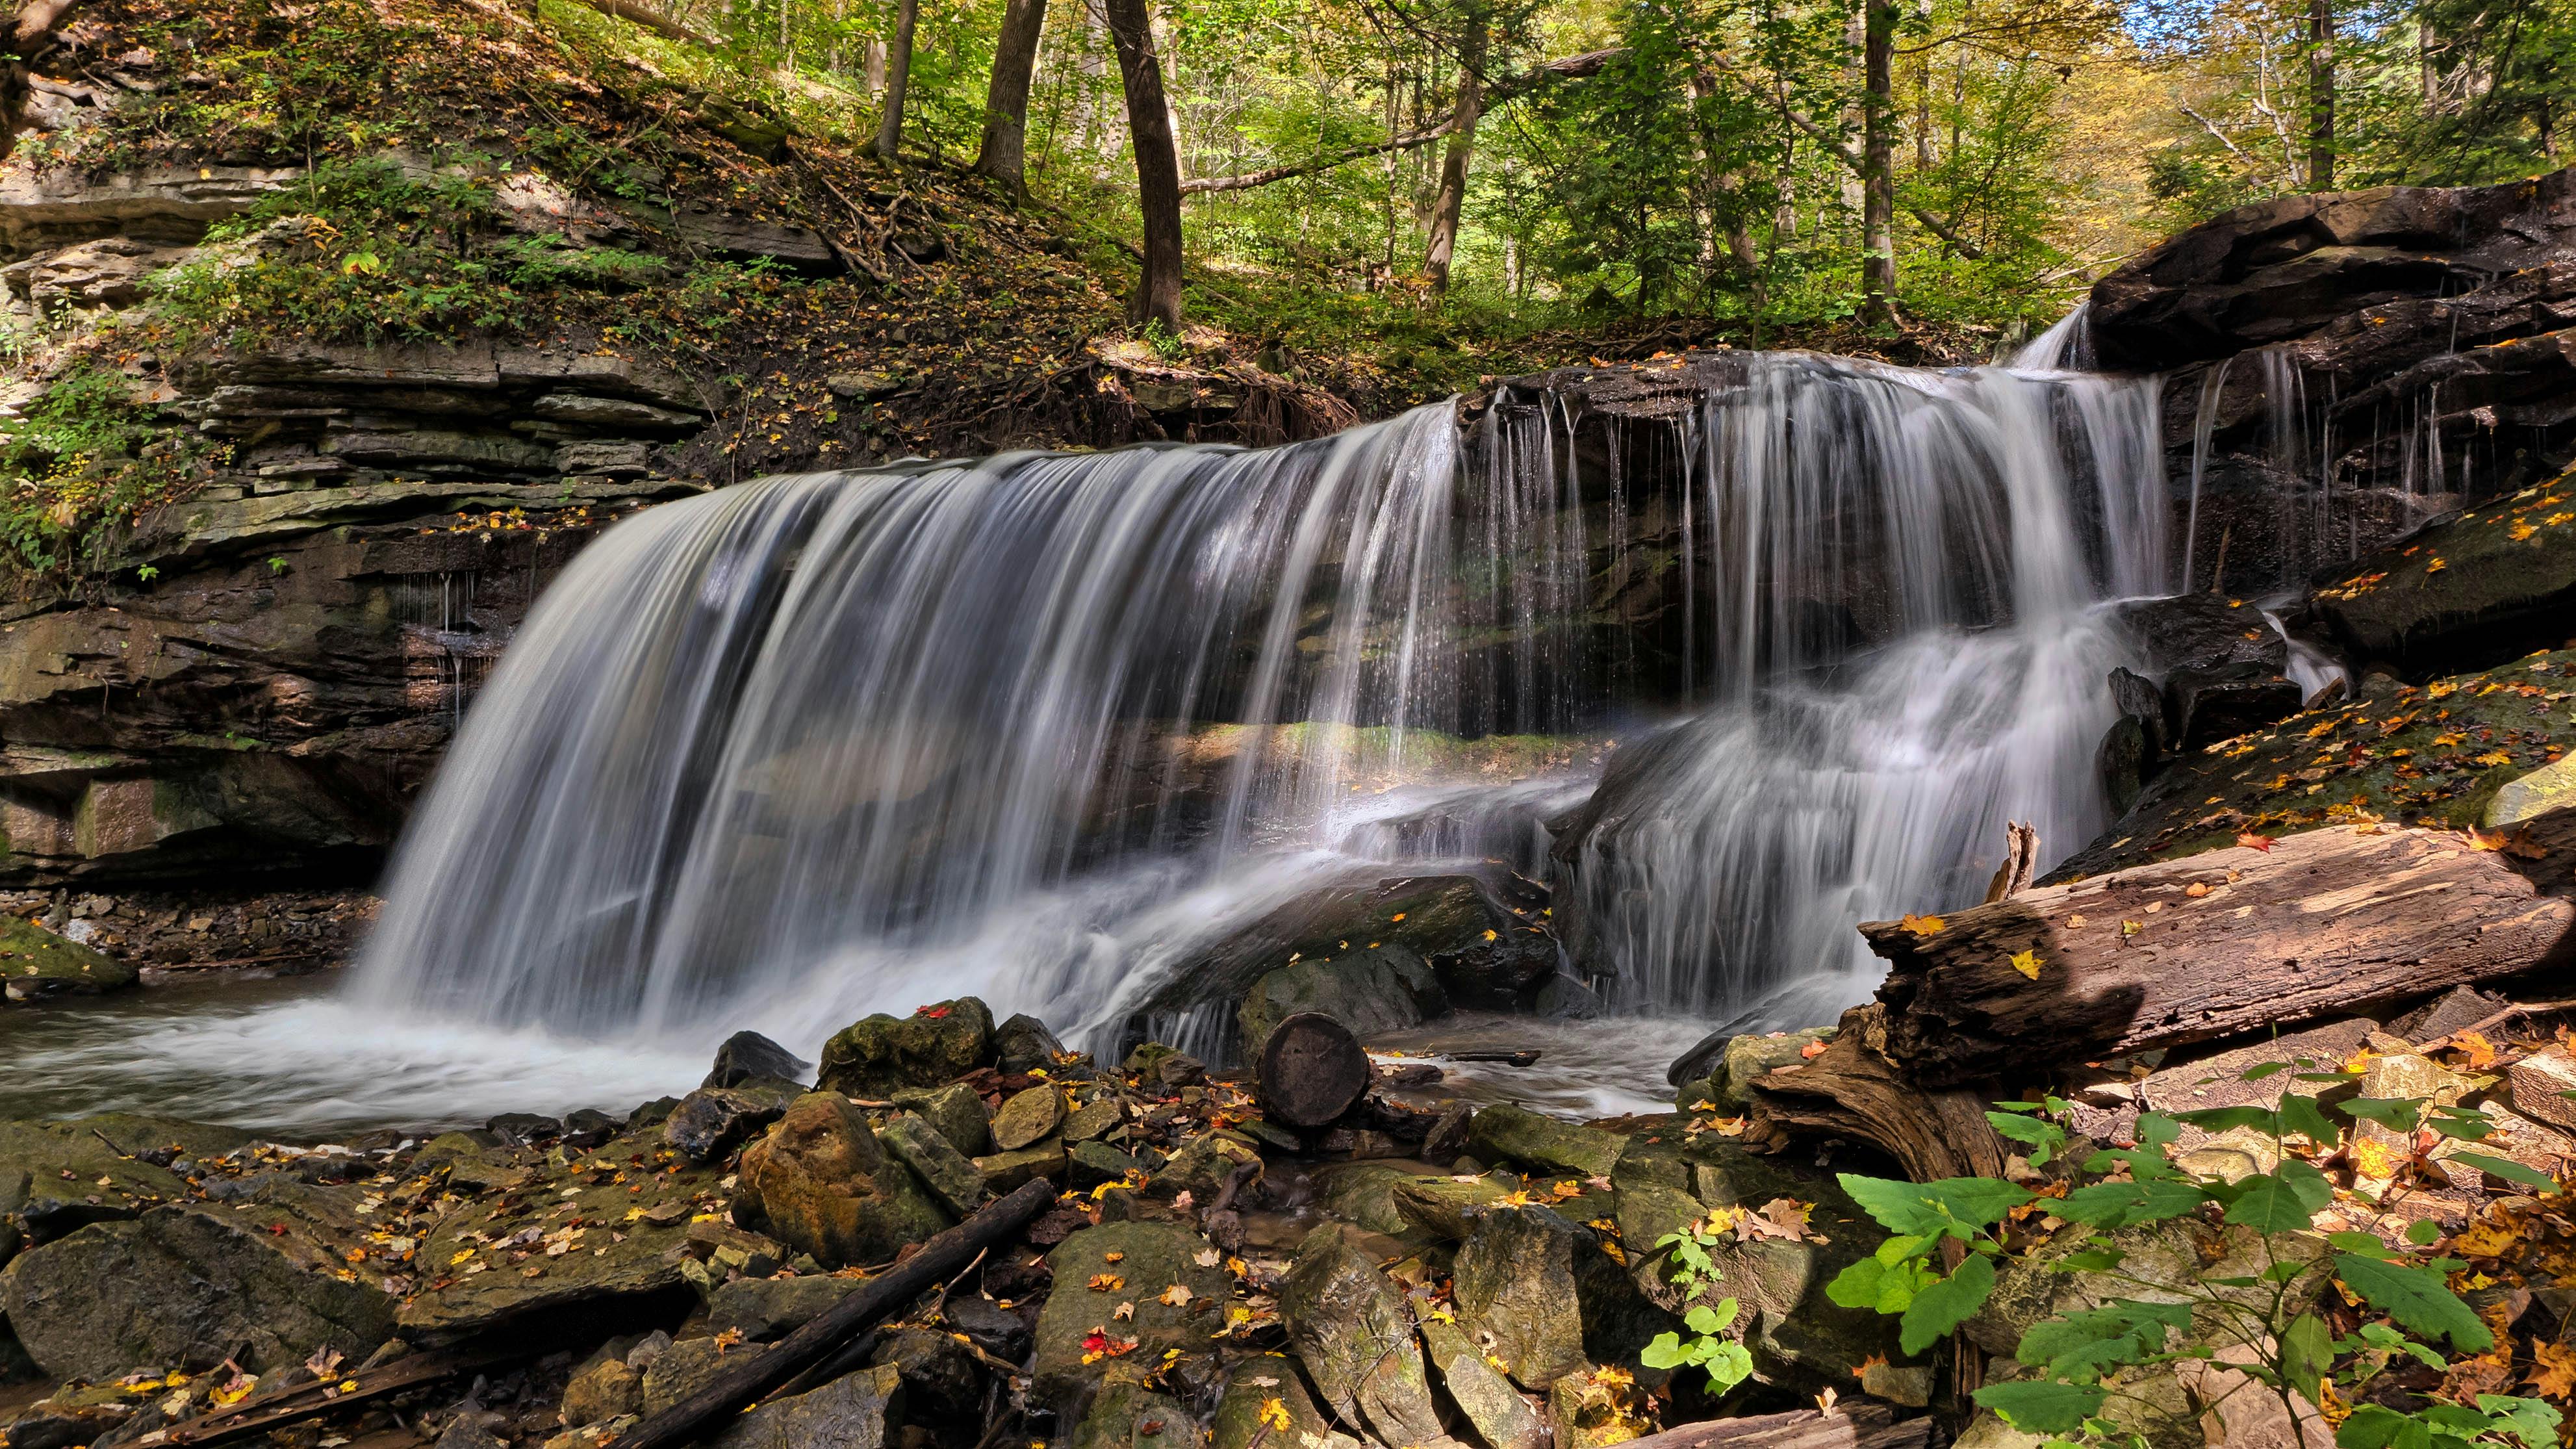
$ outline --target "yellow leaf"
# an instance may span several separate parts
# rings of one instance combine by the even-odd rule
[[[2427,574],[2436,573],[2444,570],[2447,566],[2445,561],[2437,557],[2429,561],[2426,570]]]
[[[1901,917],[1900,926],[1919,937],[1929,937],[1945,929],[1947,922],[1940,916],[1921,916],[1909,913]]]
[[[1273,1397],[1263,1401],[1258,1414],[1260,1423],[1275,1431],[1285,1433],[1291,1428],[1291,1418],[1282,1398]]]
[[[2013,969],[2029,979],[2036,980],[2040,974],[2041,962],[2034,949],[2026,949],[2009,956],[2009,963]]]
[[[1186,1306],[1194,1296],[1191,1290],[1185,1285],[1175,1283],[1167,1287],[1157,1300],[1167,1306],[1179,1307]]]

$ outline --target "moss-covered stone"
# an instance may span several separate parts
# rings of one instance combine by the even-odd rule
[[[1359,1441],[1335,1431],[1316,1403],[1294,1360],[1274,1352],[1249,1357],[1234,1365],[1209,1426],[1209,1449],[1255,1449],[1255,1445],[1300,1449],[1359,1449]],[[1288,1423],[1284,1432],[1275,1423],[1283,1413]]]
[[[910,1016],[872,1015],[839,1031],[822,1049],[817,1086],[862,1098],[882,1100],[898,1089],[940,1087],[992,1061],[994,1025],[989,1008],[978,998],[963,997],[918,1007]]]
[[[1544,1449],[1549,1442],[1547,1431],[1533,1408],[1456,1325],[1435,1320],[1422,1324],[1422,1333],[1429,1359],[1439,1373],[1442,1386],[1489,1449]]]
[[[1302,960],[1269,972],[1253,984],[1237,1011],[1238,1049],[1246,1060],[1254,1059],[1273,1028],[1289,1016],[1311,1011],[1326,1015],[1363,1038],[1412,1027],[1447,1010],[1446,996],[1425,958],[1402,944],[1374,944],[1323,958]]]
[[[1480,1108],[1470,1128],[1470,1149],[1482,1162],[1510,1161],[1541,1170],[1586,1176],[1607,1175],[1612,1171],[1626,1145],[1628,1138],[1556,1120],[1507,1103]]]
[[[95,995],[131,987],[139,977],[135,967],[16,917],[0,917],[0,992],[8,1002],[23,1003],[60,995]]]
[[[1034,1385],[1041,1395],[1054,1400],[1099,1381],[1109,1365],[1151,1366],[1166,1350],[1197,1351],[1207,1346],[1231,1294],[1231,1282],[1214,1247],[1199,1234],[1172,1222],[1111,1222],[1073,1233],[1047,1255],[1054,1283],[1036,1326]],[[1187,1290],[1187,1300],[1175,1304],[1166,1300],[1175,1284]],[[1118,1316],[1120,1305],[1133,1305],[1127,1317]],[[1085,1348],[1095,1336],[1103,1342],[1101,1348]]]
[[[908,1088],[891,1093],[889,1098],[896,1106],[916,1113],[929,1122],[959,1153],[971,1158],[993,1151],[989,1125],[989,1114],[980,1096],[967,1084],[954,1082],[935,1088]]]
[[[1442,1437],[1409,1301],[1340,1225],[1328,1223],[1309,1234],[1277,1292],[1279,1311],[1293,1346],[1321,1396],[1345,1422],[1365,1422],[1374,1437],[1388,1444],[1425,1444]]]
[[[831,1267],[888,1263],[905,1245],[923,1240],[953,1223],[904,1164],[884,1150],[864,1116],[837,1092],[821,1091],[797,1098],[770,1135],[743,1151],[738,1172],[736,1218]]]
[[[947,1213],[961,1219],[975,1210],[983,1196],[983,1174],[922,1116],[907,1112],[897,1114],[878,1129],[878,1138],[892,1156],[910,1169]]]
[[[1065,1115],[1062,1089],[1049,1082],[1016,1093],[1005,1100],[992,1119],[991,1134],[996,1147],[1002,1151],[1015,1151],[1055,1134]]]

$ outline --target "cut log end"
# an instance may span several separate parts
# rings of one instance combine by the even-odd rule
[[[1319,1013],[1301,1013],[1281,1021],[1263,1042],[1256,1071],[1260,1099],[1269,1118],[1299,1128],[1322,1127],[1339,1119],[1363,1098],[1373,1077],[1370,1061],[1354,1035],[1338,1021]]]

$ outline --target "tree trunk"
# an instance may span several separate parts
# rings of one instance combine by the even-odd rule
[[[1758,1135],[1777,1146],[1792,1135],[1835,1136],[1870,1143],[1898,1163],[1911,1181],[1929,1181],[1958,1176],[2000,1176],[2005,1166],[2004,1146],[1983,1117],[1987,1105],[1984,1093],[1961,1089],[1925,1091],[1883,1053],[1888,1009],[1875,1003],[1845,1012],[1834,1039],[1819,1056],[1775,1071],[1752,1086]]]
[[[1434,291],[1447,289],[1473,149],[1474,137],[1483,102],[1483,77],[1489,44],[1490,16],[1482,4],[1469,8],[1461,44],[1458,91],[1435,201],[1425,263],[1425,273]]]
[[[1867,0],[1864,49],[1865,89],[1863,164],[1863,321],[1873,327],[1888,327],[1894,324],[1895,263],[1893,233],[1894,196],[1892,160],[1893,101],[1891,77],[1896,9],[1888,0]]]
[[[1946,1087],[2143,1050],[2178,1046],[2337,1017],[2562,963],[2576,955],[2576,902],[2565,898],[2576,841],[2576,808],[2538,817],[2508,850],[2481,849],[2454,832],[2394,827],[2334,827],[2281,838],[2267,850],[2239,846],[2024,893],[1928,921],[1863,923],[1860,931],[1891,968],[1883,987],[1885,1054],[1924,1087]]]
[[[1328,1015],[1312,1012],[1295,1014],[1278,1023],[1260,1045],[1256,1073],[1259,1097],[1269,1118],[1301,1128],[1321,1127],[1339,1119],[1364,1097],[1374,1077],[1371,1062],[1349,1029]]]
[[[1008,0],[997,41],[980,149],[972,170],[997,181],[1014,196],[1024,195],[1027,110],[1046,12],[1046,0]]]
[[[1143,271],[1129,311],[1139,322],[1159,322],[1176,335],[1182,327],[1182,222],[1179,165],[1161,71],[1155,49],[1147,0],[1107,0],[1106,15],[1120,68],[1139,186],[1143,241]]]
[[[2335,22],[2331,0],[2309,0],[2309,117],[2308,158],[2309,190],[2322,192],[2334,188],[2335,126]]]
[[[900,0],[895,34],[888,49],[886,82],[879,130],[875,144],[876,155],[890,163],[898,160],[918,15],[918,0]]]
[[[1884,1405],[1858,1401],[1829,1411],[1802,1409],[1764,1415],[1729,1418],[1688,1424],[1627,1442],[1636,1449],[1787,1449],[1917,1449],[1929,1443],[1933,1420],[1925,1416],[1898,1422]]]

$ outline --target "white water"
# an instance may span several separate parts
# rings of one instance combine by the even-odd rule
[[[1796,1026],[1826,1019],[1873,984],[1853,920],[1974,900],[2010,819],[2037,820],[2049,854],[2078,848],[2103,821],[2090,758],[2110,715],[2101,680],[2124,646],[2094,620],[2099,601],[2167,586],[2166,511],[2153,382],[1988,368],[1934,374],[1787,354],[1739,358],[1740,373],[1656,439],[1682,483],[1655,489],[1635,450],[1581,465],[1556,400],[1499,408],[1463,439],[1445,406],[1285,450],[1167,448],[766,480],[646,512],[593,544],[542,601],[479,699],[393,865],[385,914],[343,1001],[157,1032],[156,1060],[238,1075],[238,1118],[312,1121],[405,1096],[422,1104],[507,1060],[530,1109],[631,1105],[648,1083],[684,1090],[712,1043],[747,1026],[806,1051],[853,1017],[970,991],[1105,1046],[1147,994],[1228,929],[1357,863],[1469,851],[1538,864],[1541,819],[1589,794],[1594,751],[1537,780],[1462,762],[1458,735],[1616,731],[1655,753],[1652,801],[1601,834],[1572,883],[1602,927],[1610,998],[1625,1010]],[[1644,579],[1672,602],[1651,629],[1611,629],[1613,592]],[[1700,712],[1640,743],[1678,669]],[[412,1044],[363,1037],[392,1022]]]

